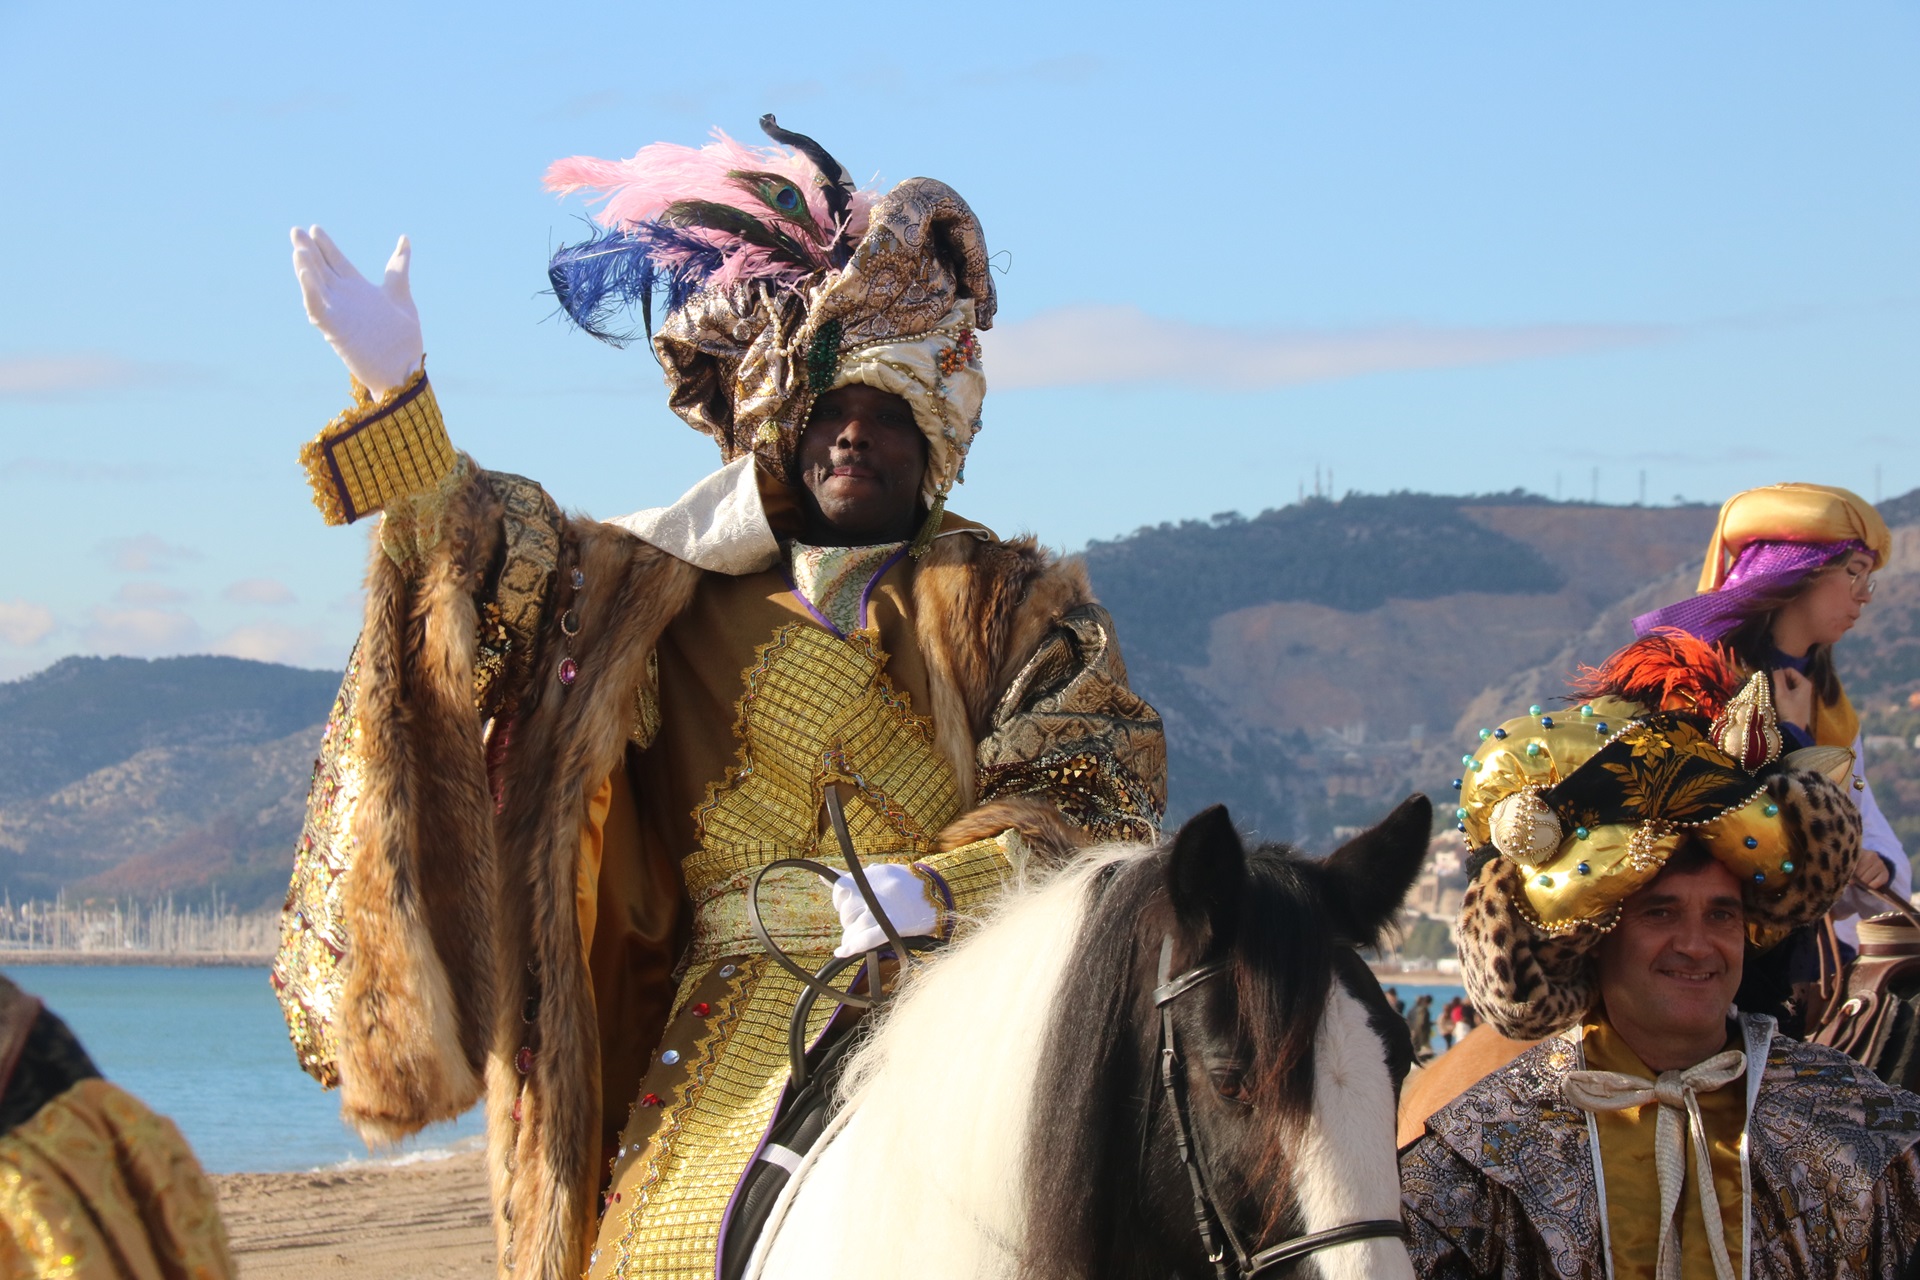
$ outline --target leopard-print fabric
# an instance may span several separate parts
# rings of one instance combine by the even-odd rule
[[[1779,805],[1793,835],[1790,846],[1796,870],[1777,892],[1747,894],[1747,909],[1750,932],[1760,933],[1763,941],[1776,942],[1791,930],[1814,921],[1827,911],[1847,885],[1861,846],[1862,820],[1858,807],[1840,785],[1816,771],[1793,769],[1768,782],[1768,795]]]
[[[1593,981],[1587,954],[1606,932],[1598,926],[1585,926],[1559,936],[1549,936],[1531,925],[1519,906],[1524,900],[1524,873],[1516,863],[1500,855],[1489,860],[1466,890],[1456,929],[1465,988],[1473,1008],[1502,1034],[1515,1039],[1542,1039],[1579,1021],[1593,1001]]]
[[[1557,936],[1540,932],[1523,913],[1524,873],[1514,861],[1495,855],[1485,864],[1466,891],[1456,930],[1465,988],[1472,1005],[1502,1034],[1515,1039],[1543,1039],[1579,1022],[1595,997],[1590,953],[1611,927],[1611,922],[1584,925]],[[1751,937],[1769,946],[1792,929],[1821,917],[1845,887],[1860,846],[1861,821],[1858,809],[1840,787],[1820,773],[1790,769],[1768,781],[1768,795],[1779,806],[1792,834],[1787,855],[1797,870],[1776,893],[1750,884],[1745,895]]]

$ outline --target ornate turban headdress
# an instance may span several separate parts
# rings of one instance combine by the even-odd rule
[[[1654,880],[1680,846],[1693,841],[1734,873],[1744,888],[1749,943],[1764,949],[1825,912],[1845,886],[1859,850],[1860,814],[1840,785],[1853,760],[1846,748],[1813,747],[1783,755],[1766,672],[1743,684],[1713,649],[1680,631],[1661,631],[1633,643],[1579,683],[1586,700],[1561,712],[1539,707],[1484,733],[1478,750],[1465,758],[1457,817],[1479,864],[1465,897],[1458,931],[1468,997],[1501,1032],[1517,1038],[1540,1038],[1573,1024],[1591,1004],[1590,951],[1616,923],[1622,902]]]
[[[964,200],[943,182],[913,177],[883,195],[857,189],[844,168],[811,138],[782,129],[769,114],[759,123],[779,147],[748,148],[716,130],[713,142],[698,148],[656,142],[623,162],[574,157],[551,165],[544,183],[557,193],[596,192],[601,233],[554,253],[548,275],[562,310],[586,332],[617,345],[639,335],[614,327],[636,305],[666,376],[670,407],[690,425],[715,439],[726,462],[751,453],[774,478],[786,480],[817,396],[856,383],[903,396],[929,444],[922,494],[930,516],[916,547],[931,537],[952,486],[963,481],[966,453],[978,431],[985,386],[976,331],[991,327],[996,299],[980,224]],[[655,295],[664,296],[664,319],[653,328]]]
[[[1639,636],[1664,627],[1677,628],[1708,642],[1716,641],[1736,629],[1751,614],[1753,603],[1788,590],[1826,565],[1856,550],[1871,554],[1874,570],[1885,565],[1891,550],[1891,534],[1882,516],[1865,500],[1843,488],[1805,483],[1787,483],[1739,492],[1724,503],[1702,568],[1696,595],[1633,620]]]

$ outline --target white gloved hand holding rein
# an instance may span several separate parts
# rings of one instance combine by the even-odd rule
[[[292,229],[293,263],[309,318],[341,358],[351,375],[377,399],[402,386],[423,364],[424,350],[421,328],[409,286],[410,243],[403,234],[386,266],[383,281],[377,285],[363,277],[320,226]]]
[[[882,862],[866,868],[866,876],[876,898],[901,938],[934,935],[938,922],[937,912],[929,897],[926,882],[908,865]],[[887,938],[850,874],[841,874],[831,893],[843,927],[842,942],[833,954],[838,957],[848,957],[888,946]]]

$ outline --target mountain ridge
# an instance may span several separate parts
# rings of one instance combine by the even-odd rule
[[[1156,526],[1085,549],[1094,589],[1114,616],[1133,684],[1165,717],[1171,766],[1170,821],[1222,801],[1247,830],[1321,851],[1413,789],[1443,797],[1472,728],[1563,693],[1566,674],[1624,642],[1634,615],[1690,593],[1714,507],[1610,507],[1516,495],[1389,494],[1313,500],[1272,511]],[[0,891],[20,896],[222,897],[241,906],[273,906],[283,893],[311,766],[339,674],[219,657],[63,659],[37,674],[0,685]],[[1841,672],[1884,745],[1871,774],[1897,824],[1920,839],[1920,751],[1896,756],[1886,744],[1920,734],[1920,705],[1909,729],[1901,700],[1920,693],[1920,489],[1881,505],[1897,532],[1894,564],[1859,629],[1839,650]]]

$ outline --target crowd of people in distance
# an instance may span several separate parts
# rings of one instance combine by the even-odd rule
[[[1440,1043],[1440,1053],[1452,1047],[1481,1023],[1470,1002],[1460,995],[1451,996],[1436,1015],[1432,1009],[1432,995],[1425,993],[1417,995],[1412,1006],[1408,1006],[1395,987],[1385,987],[1385,994],[1395,1013],[1407,1022],[1416,1057],[1433,1057],[1436,1037]]]

